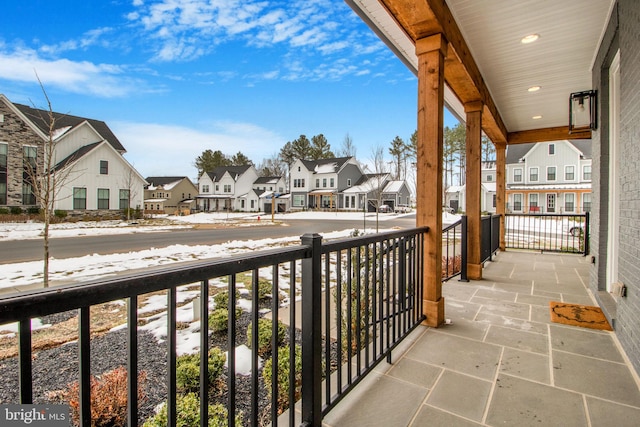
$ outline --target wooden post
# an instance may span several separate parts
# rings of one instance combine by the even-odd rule
[[[500,217],[500,241],[499,245],[501,251],[505,251],[506,247],[505,236],[505,217],[506,195],[506,143],[502,142],[495,142],[496,154],[496,169],[497,173],[496,184],[496,212]]]
[[[479,101],[465,103],[466,123],[466,212],[468,220],[468,237],[467,274],[469,279],[482,280],[482,256],[481,252],[482,246],[481,211],[481,133],[483,104]]]
[[[447,53],[447,42],[442,33],[416,40],[416,54],[418,58],[418,103],[417,148],[417,202],[416,225],[430,227],[425,239],[424,256],[424,313],[426,317],[426,325],[436,327],[444,323],[444,299],[442,295],[442,246],[443,158],[444,92],[444,59]]]

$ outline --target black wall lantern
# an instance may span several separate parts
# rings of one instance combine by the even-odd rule
[[[578,132],[597,129],[597,90],[590,90],[581,92],[571,93],[569,105],[569,134]]]

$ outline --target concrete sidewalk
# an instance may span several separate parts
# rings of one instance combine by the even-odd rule
[[[484,270],[484,280],[462,283],[455,279],[443,285],[447,317],[452,323],[437,329],[420,327],[393,352],[393,364],[382,363],[324,418],[326,426],[528,426],[637,426],[640,419],[640,392],[637,375],[622,352],[613,333],[550,323],[549,300],[596,306],[587,286],[590,259],[581,256],[510,251],[501,253]]]

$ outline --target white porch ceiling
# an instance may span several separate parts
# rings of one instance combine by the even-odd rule
[[[511,132],[568,125],[568,101],[570,93],[591,89],[592,66],[615,0],[446,0],[447,4],[453,15],[507,128]],[[350,5],[412,71],[417,72],[417,59],[413,42],[378,0],[345,0]],[[450,110],[460,117],[464,117],[462,106],[448,88],[444,97]],[[534,33],[541,36],[535,43],[523,44],[519,41],[525,36]],[[528,92],[528,87],[541,86],[538,92]],[[536,115],[542,115],[541,119],[533,120]]]

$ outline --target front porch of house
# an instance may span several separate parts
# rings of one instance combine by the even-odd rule
[[[446,324],[436,329],[421,325],[393,351],[391,364],[383,362],[323,419],[323,426],[377,425],[394,426],[556,425],[571,426],[633,426],[640,417],[640,394],[637,375],[621,350],[614,333],[557,324],[550,321],[549,300],[596,306],[588,288],[589,258],[578,255],[537,253],[528,251],[499,252],[494,262],[488,262],[481,280],[462,283],[455,279],[443,284]]]

